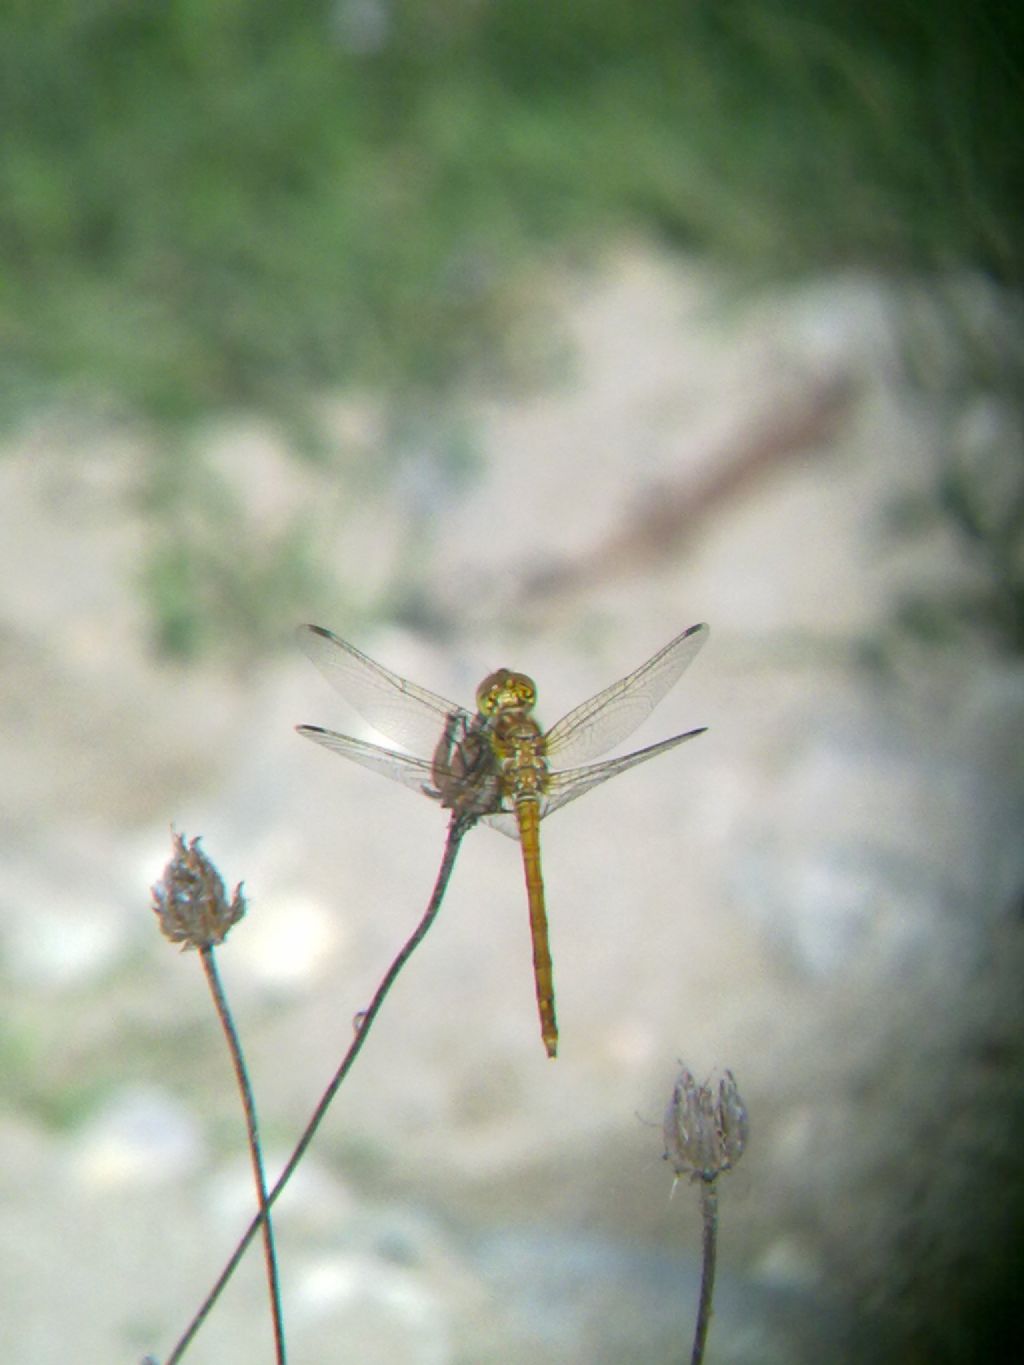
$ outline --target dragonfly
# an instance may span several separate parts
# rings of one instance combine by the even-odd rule
[[[299,643],[328,681],[371,727],[409,752],[390,749],[313,725],[299,725],[297,732],[326,748],[429,797],[473,825],[478,820],[521,842],[529,909],[535,986],[542,1041],[549,1057],[557,1056],[558,1034],[539,836],[539,821],[607,780],[704,733],[705,727],[690,730],[620,757],[590,763],[633,733],[680,678],[708,637],[708,626],[700,623],[685,630],[634,671],[568,712],[551,729],[543,730],[533,714],[538,690],[529,676],[503,667],[487,676],[477,689],[475,711],[464,708],[388,670],[330,631],[311,624],[299,628]]]

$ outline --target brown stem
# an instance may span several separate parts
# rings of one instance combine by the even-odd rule
[[[698,1314],[690,1365],[702,1365],[711,1316],[716,1263],[717,1237],[717,1188],[714,1180],[700,1179],[701,1210],[703,1225],[702,1252],[702,1274]]]
[[[463,836],[475,822],[475,818],[453,814],[449,827],[442,861],[430,900],[419,923],[391,964],[366,1011],[362,1014],[358,1031],[335,1074],[320,1100],[294,1150],[266,1201],[267,1211],[274,1204],[300,1162],[334,1097],[366,1040],[372,1025],[386,997],[404,966],[429,930],[440,908]],[[264,1221],[265,1212],[261,1210],[251,1222],[206,1298],[164,1364],[177,1365],[237,1267],[255,1234]]]
[[[244,1109],[248,1142],[261,1214],[264,1250],[272,1317],[277,1365],[286,1365],[286,1352],[280,1294],[280,1286],[272,1222],[270,1216],[265,1171],[253,1094],[239,1038],[223,987],[212,947],[205,946],[200,949],[200,955],[221,1024],[225,1034]]]

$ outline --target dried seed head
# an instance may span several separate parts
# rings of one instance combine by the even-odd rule
[[[693,1180],[714,1181],[721,1172],[731,1169],[740,1158],[746,1146],[749,1134],[748,1116],[730,1070],[724,1071],[717,1087],[717,1099],[712,1083],[698,1084],[688,1069],[683,1066],[676,1081],[664,1120],[665,1159],[670,1161],[677,1177],[687,1175]]]
[[[165,869],[162,880],[152,887],[153,907],[164,935],[171,942],[182,943],[184,948],[208,948],[221,943],[232,926],[244,915],[246,907],[240,882],[229,904],[224,883],[216,868],[201,849],[198,836],[187,845],[183,836],[173,832],[174,855]]]

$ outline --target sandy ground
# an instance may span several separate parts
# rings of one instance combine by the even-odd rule
[[[1000,1276],[1020,1242],[1020,1012],[1024,694],[1021,665],[974,633],[929,650],[890,633],[893,612],[907,593],[947,600],[981,580],[947,528],[904,539],[885,531],[893,504],[931,488],[951,437],[1010,426],[992,396],[961,384],[955,347],[932,346],[932,387],[905,378],[897,294],[870,278],[836,279],[742,301],[705,273],[626,245],[595,271],[546,283],[568,366],[544,392],[472,399],[466,419],[479,460],[458,470],[425,441],[385,482],[297,465],[262,431],[238,425],[212,435],[206,457],[246,498],[249,535],[303,511],[346,600],[369,603],[401,565],[409,601],[429,605],[423,629],[382,622],[354,642],[394,670],[463,703],[486,672],[511,664],[538,680],[545,723],[637,665],[688,624],[709,621],[710,643],[629,748],[704,724],[709,733],[591,793],[542,827],[562,1049],[552,1064],[538,1039],[521,868],[514,843],[484,828],[468,837],[438,924],[402,979],[295,1185],[278,1208],[291,1361],[595,1365],[688,1359],[699,1267],[696,1198],[662,1163],[659,1124],[681,1058],[700,1076],[730,1066],[751,1113],[750,1149],[722,1185],[722,1260],[712,1362],[964,1361],[999,1316]],[[1,764],[0,960],[7,1003],[0,1122],[0,1358],[35,1365],[166,1355],[248,1219],[253,1197],[230,1075],[197,962],[161,943],[148,910],[148,889],[168,856],[168,826],[199,835],[229,880],[245,879],[251,910],[220,958],[252,1067],[271,1164],[280,1164],[348,1040],[352,1022],[426,902],[440,855],[445,817],[435,806],[303,742],[291,727],[306,721],[373,738],[293,647],[242,672],[211,662],[185,670],[151,658],[136,577],[148,525],[131,497],[140,454],[126,437],[31,433],[0,461]],[[273,1359],[258,1258],[250,1258],[187,1357],[220,1365]],[[338,400],[338,431],[360,431],[372,460],[372,405]]]

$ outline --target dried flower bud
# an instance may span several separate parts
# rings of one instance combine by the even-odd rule
[[[726,1070],[718,1082],[717,1100],[711,1083],[698,1085],[689,1070],[683,1066],[676,1081],[664,1120],[665,1159],[671,1162],[677,1177],[689,1175],[692,1180],[714,1181],[721,1172],[731,1169],[739,1160],[746,1146],[749,1134],[748,1117],[731,1071]]]
[[[246,909],[241,883],[236,887],[233,898],[229,904],[223,880],[213,864],[199,847],[199,837],[187,844],[183,836],[173,833],[174,856],[165,869],[162,880],[152,887],[153,908],[159,919],[161,931],[169,941],[183,944],[185,948],[208,948],[221,943],[230,929],[244,914]]]

